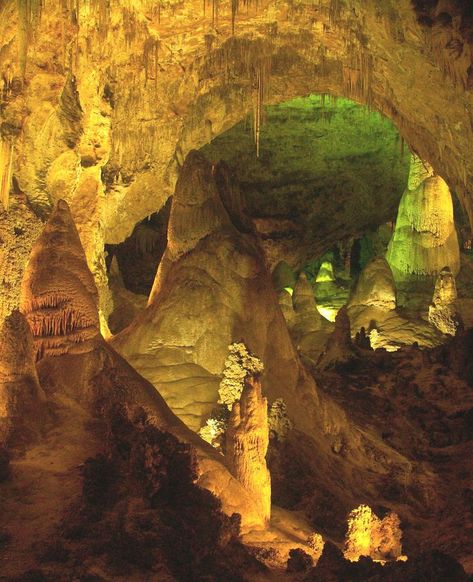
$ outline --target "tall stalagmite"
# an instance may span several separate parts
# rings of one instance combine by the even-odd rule
[[[414,155],[412,159],[408,187],[404,193],[400,203],[395,229],[387,251],[387,258],[396,281],[437,276],[444,267],[448,266],[454,275],[458,274],[460,267],[459,245],[454,220],[452,199],[448,184],[439,176],[434,174],[429,166]]]
[[[322,324],[322,317],[317,309],[314,291],[305,273],[301,272],[295,286],[292,298],[295,315],[295,332],[302,335],[315,331],[321,330]]]
[[[304,374],[287,330],[258,240],[242,216],[240,199],[221,168],[215,171],[201,153],[191,151],[182,167],[173,200],[168,229],[168,245],[158,269],[147,310],[129,327],[112,340],[113,345],[141,373],[158,388],[174,411],[194,430],[199,430],[218,401],[218,389],[229,346],[236,341],[243,343],[265,363],[265,372],[262,378],[263,387],[273,400],[281,396],[296,408],[305,396],[308,402],[316,403],[314,382]],[[297,392],[301,398],[291,397]]]
[[[231,472],[251,495],[265,524],[269,523],[271,507],[271,478],[265,460],[269,442],[268,405],[266,398],[262,396],[261,384],[258,378],[249,376],[245,380],[245,385],[239,401],[233,405],[226,433],[226,451],[225,455]]]

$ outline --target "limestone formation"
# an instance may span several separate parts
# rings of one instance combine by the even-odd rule
[[[365,268],[361,274],[358,281],[354,292],[348,303],[348,309],[368,307],[372,307],[385,312],[396,309],[396,288],[393,276],[388,263],[384,258],[379,257],[372,260]]]
[[[73,353],[90,349],[100,334],[100,328],[98,314],[98,295],[94,280],[88,268],[82,245],[68,206],[65,201],[59,201],[47,224],[32,250],[24,276],[21,290],[20,309],[25,315],[31,328],[38,358],[59,353]]]
[[[185,160],[177,185],[170,216],[167,248],[159,266],[147,310],[138,316],[134,323],[112,340],[113,345],[141,373],[159,389],[173,410],[193,429],[198,431],[209,417],[219,398],[220,381],[228,355],[228,346],[235,342],[243,344],[265,363],[265,371],[262,377],[263,388],[273,400],[282,396],[290,409],[300,401],[290,395],[300,390],[308,395],[314,391],[314,383],[301,372],[301,366],[290,337],[257,239],[254,234],[237,229],[222,202],[211,166],[200,153],[194,152]]]
[[[278,293],[278,299],[280,307],[289,329],[291,329],[295,323],[296,317],[294,310],[291,292],[290,293],[288,289],[284,289]]]
[[[35,352],[32,335],[25,317],[19,311],[15,310],[5,320],[0,335],[0,445],[13,446],[23,444],[39,436],[47,419],[46,398],[43,390],[40,385],[35,366]]]
[[[301,272],[296,283],[292,297],[295,315],[295,324],[294,329],[297,334],[304,335],[311,332],[320,330],[322,326],[322,317],[317,309],[314,291],[304,272]]]
[[[437,278],[431,305],[429,307],[429,321],[440,331],[445,334],[451,335],[455,335],[460,326],[460,319],[456,307],[457,292],[456,287],[455,278],[449,268],[444,267]]]
[[[326,283],[334,281],[335,279],[332,263],[327,260],[322,262],[316,278],[316,283]]]
[[[290,419],[287,412],[287,407],[283,399],[279,398],[271,404],[269,411],[268,419],[269,429],[273,436],[280,441],[284,440],[289,432],[293,427],[293,423]]]
[[[20,406],[29,407],[33,395],[38,392],[33,359],[34,353],[38,358],[37,367],[40,385],[48,385],[48,397],[71,399],[96,418],[115,405],[143,408],[154,426],[177,437],[180,441],[191,445],[195,454],[198,484],[214,493],[222,502],[223,511],[231,515],[236,512],[241,515],[244,528],[262,526],[265,522],[258,507],[245,489],[229,472],[221,455],[201,439],[173,414],[158,391],[140,375],[106,343],[100,334],[98,319],[97,293],[92,275],[88,268],[77,232],[66,203],[60,202],[33,248],[30,261],[24,277],[22,305],[27,317],[15,313],[7,324],[7,340],[2,343],[2,368],[5,372],[7,381],[17,380],[12,370],[19,370],[21,378],[32,377],[26,393],[7,386],[7,395],[25,394],[29,398]],[[10,398],[3,406],[8,414],[16,413],[16,402]],[[28,332],[27,318],[33,321],[34,348]],[[76,324],[91,321],[91,326],[77,329]],[[24,339],[17,350],[17,336]]]
[[[358,561],[361,556],[366,556],[376,560],[396,560],[400,558],[402,554],[402,547],[401,542],[402,534],[399,517],[393,512],[389,513],[382,519],[378,518],[368,505],[360,505],[349,514],[348,521],[348,528],[346,536],[344,554],[346,559],[353,561]]]
[[[460,270],[459,243],[455,227],[451,194],[448,186],[440,176],[426,172],[419,171],[419,161],[414,159],[411,163],[411,174],[409,180],[409,186],[404,193],[400,203],[395,229],[387,250],[387,259],[396,281],[437,276],[444,266],[448,266],[455,276]]]
[[[271,508],[271,481],[265,458],[269,442],[269,431],[267,407],[267,399],[262,396],[261,384],[257,376],[247,376],[240,400],[234,404],[230,417],[226,434],[226,450],[225,455],[231,472],[251,495],[257,507],[263,523],[269,524]]]
[[[346,306],[344,306],[338,313],[335,319],[335,329],[329,337],[324,351],[321,355],[316,365],[321,369],[325,369],[330,368],[338,364],[346,362],[356,356],[356,353],[351,339],[350,324]]]

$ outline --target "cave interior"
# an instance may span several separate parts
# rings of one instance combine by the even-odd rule
[[[467,582],[473,574],[473,1],[463,0],[0,0],[0,581],[313,582]]]

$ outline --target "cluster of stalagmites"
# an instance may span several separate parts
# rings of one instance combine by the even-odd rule
[[[346,558],[352,561],[356,561],[362,556],[366,556],[376,560],[386,561],[399,559],[402,555],[402,547],[401,542],[402,534],[399,517],[394,513],[389,513],[382,519],[378,518],[369,506],[365,505],[361,505],[353,510],[348,517],[348,528],[345,543],[344,554]]]

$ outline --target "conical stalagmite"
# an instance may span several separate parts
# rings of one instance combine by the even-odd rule
[[[448,186],[440,176],[435,175],[428,168],[423,171],[418,159],[411,160],[411,169],[408,188],[404,193],[400,203],[395,229],[387,251],[387,258],[396,281],[437,276],[444,266],[448,266],[455,275],[459,272],[460,266],[459,244],[454,221],[452,197]]]
[[[301,365],[285,324],[258,239],[253,233],[237,228],[239,221],[231,218],[223,202],[212,167],[199,152],[190,152],[183,166],[174,193],[168,232],[168,246],[160,263],[147,310],[129,327],[112,340],[114,347],[127,358],[129,362],[158,388],[174,411],[194,430],[199,430],[211,413],[218,400],[218,387],[230,344],[241,341],[266,364],[262,379],[263,386],[273,400],[282,396],[292,407],[302,400],[293,398],[290,394],[305,393],[309,402],[316,400],[314,382],[301,372]],[[224,197],[230,195],[226,176]],[[237,203],[232,206],[232,215],[236,212]]]
[[[373,307],[381,311],[390,311],[396,309],[396,288],[393,276],[388,263],[384,258],[379,257],[372,260],[361,273],[354,292],[348,303],[348,310],[356,307],[361,308]]]
[[[35,366],[35,352],[32,335],[27,321],[21,313],[15,310],[5,320],[0,333],[0,445],[14,446],[32,440],[41,432],[47,419],[46,398],[43,390],[40,386]]]
[[[245,380],[245,385],[239,401],[234,404],[230,417],[226,433],[226,450],[225,455],[231,472],[250,494],[257,507],[262,520],[265,524],[269,523],[271,507],[271,480],[269,471],[266,464],[266,457],[269,441],[268,408],[267,399],[262,396],[261,384],[258,378],[249,376]]]
[[[339,363],[343,363],[355,357],[356,353],[351,339],[350,322],[347,312],[347,307],[345,306],[339,310],[335,319],[335,329],[329,337],[324,351],[321,355],[317,364],[320,369],[324,369],[332,367]]]
[[[295,329],[296,333],[303,335],[311,332],[320,330],[322,326],[322,317],[317,309],[314,291],[305,273],[301,272],[299,276],[293,292],[292,298],[295,315]]]
[[[291,294],[285,289],[279,292],[278,297],[279,304],[289,329],[291,329],[295,323],[296,319],[296,315],[294,310],[292,298]]]
[[[32,331],[38,358],[63,353],[76,353],[90,350],[100,335],[98,311],[98,295],[94,280],[89,270],[79,236],[67,203],[61,200],[57,204],[42,233],[33,247],[23,279],[21,292],[20,309],[25,314]]]

